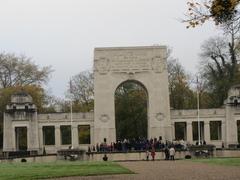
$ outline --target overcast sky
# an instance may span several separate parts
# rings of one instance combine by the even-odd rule
[[[199,59],[200,46],[203,41],[219,33],[211,23],[205,24],[204,26],[193,29],[186,29],[186,25],[179,21],[183,18],[187,8],[186,4],[187,0],[0,0],[0,51],[22,54],[32,58],[35,63],[44,66],[51,65],[54,70],[50,81],[47,86],[55,96],[63,97],[70,77],[82,71],[91,69],[93,65],[93,51],[95,47],[128,46],[145,46],[158,44],[172,47],[173,51],[173,56],[177,58],[188,71],[192,72],[196,72]]]

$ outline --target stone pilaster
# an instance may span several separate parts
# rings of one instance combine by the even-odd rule
[[[11,151],[15,150],[15,130],[16,129],[12,128],[12,120],[10,116],[8,114],[4,113],[4,117],[3,130],[3,151]]]
[[[176,139],[175,134],[175,123],[171,123],[172,135],[172,139]]]
[[[55,145],[56,149],[59,149],[61,145],[61,140],[60,127],[61,126],[57,125],[55,127]]]
[[[226,142],[226,122],[224,121],[222,121],[222,125],[221,126],[222,130],[221,134],[222,132],[221,136],[222,134],[222,140],[225,146]]]
[[[72,145],[75,149],[76,148],[79,146],[78,133],[78,127],[75,125],[73,125],[72,128]]]
[[[192,144],[193,140],[192,127],[192,122],[187,122],[187,142]]]
[[[210,144],[210,122],[206,121],[205,123],[204,121],[204,139],[208,145],[209,142]]]
[[[95,145],[94,138],[94,127],[92,124],[90,127],[90,144]]]
[[[44,151],[43,150],[44,145],[43,138],[43,128],[41,125],[39,128],[38,126],[38,131],[39,141],[39,145],[40,151]],[[41,153],[43,152],[39,152]]]

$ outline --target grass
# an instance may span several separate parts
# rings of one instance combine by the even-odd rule
[[[217,165],[232,166],[240,166],[240,158],[212,158],[208,159],[195,159],[191,161],[195,162],[208,163],[208,164]]]
[[[22,180],[39,179],[52,178],[60,177],[79,176],[83,176],[102,175],[125,174],[130,174],[134,173],[116,163],[110,162],[78,162],[60,161],[62,162],[50,163],[0,163],[0,179],[2,180],[6,179],[10,180],[12,179],[17,180],[15,179]]]

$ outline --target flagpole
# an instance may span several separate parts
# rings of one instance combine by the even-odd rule
[[[199,88],[198,75],[197,78],[197,113],[198,127],[198,145],[200,145],[200,109],[199,94]]]
[[[73,146],[73,125],[72,110],[72,81],[70,77],[70,114],[71,128],[71,149],[75,148]]]

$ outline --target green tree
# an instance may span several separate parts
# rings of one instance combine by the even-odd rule
[[[194,92],[190,89],[191,81],[190,75],[187,74],[183,67],[178,60],[175,59],[170,57],[168,60],[168,71],[169,75],[168,76],[169,81],[170,101],[170,106],[175,109],[188,109],[195,108],[196,106],[196,102],[194,96]]]

